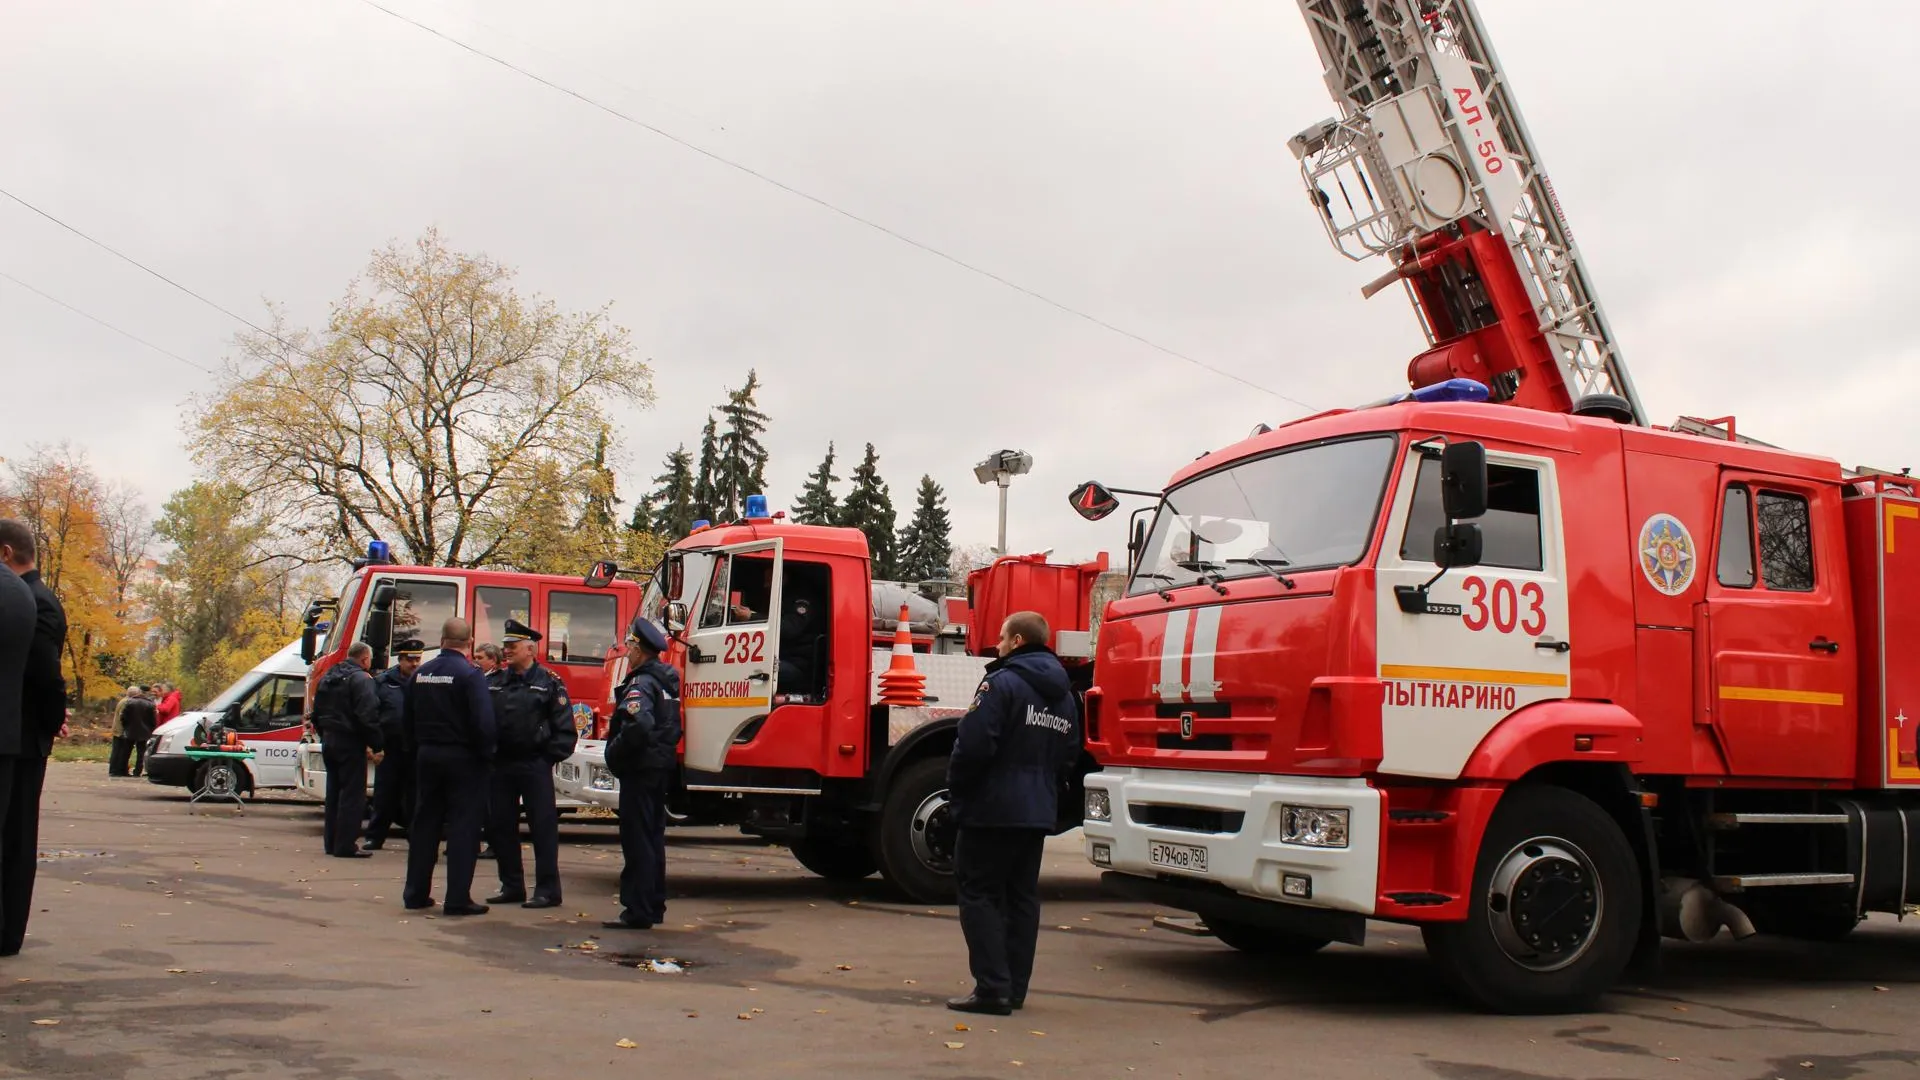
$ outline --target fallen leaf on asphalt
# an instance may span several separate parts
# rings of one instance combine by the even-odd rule
[[[836,970],[843,971],[849,971],[853,970],[852,965],[844,964],[836,965]]]
[[[636,1049],[639,1044],[628,1038],[622,1038],[613,1045],[622,1049]]]
[[[749,1011],[754,1014],[760,1014],[764,1012],[764,1010],[759,1008],[753,1008]]]
[[[1888,992],[1889,988],[1887,986],[1875,985],[1872,989],[1876,992]]]
[[[964,1042],[959,1042],[949,1041],[945,1043],[946,1048],[951,1049],[959,1049],[964,1047]]]
[[[60,1024],[59,1019],[37,1019],[30,1022],[36,1026],[56,1026]]]
[[[1014,1066],[1023,1066],[1024,1062],[1020,1060],[1013,1060],[1009,1063]]]
[[[958,1023],[954,1025],[954,1031],[964,1032],[970,1030],[969,1026],[963,1023]]]
[[[817,1014],[827,1014],[829,1010],[823,1009],[816,1009],[812,1010]]]
[[[1035,1030],[1030,1030],[1029,1034],[1035,1036],[1044,1036],[1047,1034],[1043,1031]]]
[[[751,1020],[753,1016],[749,1013],[743,1012],[736,1015],[738,1020]]]
[[[1064,931],[1068,931],[1072,929],[1071,926],[1065,925],[1061,925],[1056,927],[1057,930]]]
[[[1682,1058],[1676,1057],[1667,1057],[1666,1060],[1670,1062],[1680,1062]]]
[[[544,949],[545,952],[557,954],[562,952],[562,949],[555,947],[549,947]]]
[[[905,985],[915,985],[917,980],[910,979],[903,980]]]
[[[1684,1012],[1689,1011],[1688,1007],[1683,1005],[1676,1005],[1672,1007],[1675,1011]]]
[[[1811,1061],[1803,1061],[1798,1064],[1802,1068],[1810,1069],[1815,1067],[1815,1063]],[[39,1021],[35,1022],[39,1024]]]

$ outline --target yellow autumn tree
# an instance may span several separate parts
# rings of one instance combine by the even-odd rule
[[[513,289],[511,271],[486,256],[455,251],[431,229],[411,245],[393,244],[378,252],[317,333],[292,327],[276,312],[269,332],[241,336],[239,353],[212,394],[198,402],[188,435],[195,460],[275,512],[276,523],[303,554],[357,552],[373,537],[389,541],[402,560],[427,565],[482,566],[519,563],[529,558],[529,535],[576,528],[587,494],[581,464],[604,452],[612,405],[651,405],[651,372],[605,309],[574,313]],[[547,544],[538,562],[559,550]]]
[[[28,457],[7,463],[7,476],[0,488],[0,513],[25,521],[34,532],[41,578],[62,602],[69,634],[63,648],[65,674],[76,703],[113,695],[142,641],[147,625],[137,610],[133,581],[152,535],[145,508],[128,490],[104,483],[79,449],[63,445],[35,448]]]

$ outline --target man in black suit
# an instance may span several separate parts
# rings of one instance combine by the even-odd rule
[[[17,955],[23,946],[35,882],[40,804],[48,760],[54,739],[66,733],[66,688],[60,663],[66,636],[66,620],[62,606],[38,573],[34,535],[29,527],[16,519],[0,519],[0,561],[29,588],[35,607],[35,626],[23,677],[21,750],[15,759],[11,796],[0,812],[5,821],[0,826],[0,956]]]
[[[14,824],[10,821],[16,768],[28,743],[23,716],[24,681],[35,632],[35,606],[32,592],[14,571],[0,564],[0,836],[6,836]],[[0,866],[0,878],[13,872],[17,856],[9,856]]]

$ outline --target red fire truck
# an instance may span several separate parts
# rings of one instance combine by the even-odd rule
[[[1431,957],[1468,998],[1494,1011],[1539,1012],[1585,1008],[1666,936],[1701,941],[1722,929],[1835,940],[1873,911],[1903,915],[1920,887],[1920,757],[1920,501],[1913,478],[1770,447],[1738,433],[1731,418],[1649,426],[1476,12],[1469,0],[1299,0],[1343,114],[1294,139],[1304,175],[1334,243],[1354,258],[1387,255],[1393,269],[1365,291],[1403,282],[1430,338],[1409,369],[1410,392],[1373,406],[1328,412],[1254,434],[1177,472],[1130,556],[1130,581],[1100,622],[1086,728],[1100,771],[1086,778],[1085,851],[1115,891],[1193,913],[1228,946],[1280,958],[1363,938],[1369,918],[1420,926]],[[1093,484],[1074,503],[1096,519],[1115,503]]]
[[[585,732],[605,710],[609,690],[604,663],[609,654],[621,648],[627,628],[640,606],[640,588],[632,582],[611,582],[598,587],[584,585],[579,577],[392,564],[389,546],[377,540],[370,543],[367,557],[357,559],[337,598],[310,602],[302,622],[301,657],[310,661],[305,710],[310,719],[312,688],[330,667],[344,658],[352,641],[365,641],[373,648],[372,669],[376,673],[389,665],[392,645],[412,637],[422,640],[430,655],[437,650],[441,625],[447,617],[463,617],[472,624],[476,644],[503,640],[505,619],[512,618],[542,633],[539,660],[563,680],[574,703],[576,726]]]
[[[1105,558],[1078,565],[1049,564],[1042,556],[1009,557],[971,575],[966,599],[914,595],[918,586],[873,581],[867,541],[858,529],[797,525],[768,512],[764,496],[749,496],[743,521],[698,527],[671,548],[646,587],[642,610],[670,631],[668,661],[684,675],[682,771],[668,804],[679,825],[726,824],[788,844],[802,864],[828,879],[860,879],[879,871],[896,890],[921,903],[952,902],[952,830],[944,775],[956,728],[982,678],[1006,614],[1029,608],[1046,614],[1055,632],[1054,645],[1083,688],[1090,677],[1089,600],[1107,568]],[[887,692],[888,675],[898,646],[924,686],[908,704]],[[1058,832],[1078,826],[1082,795],[1077,784],[1064,794]],[[612,581],[619,568],[601,562],[587,580],[596,584]],[[610,682],[625,678],[625,660],[610,663]]]

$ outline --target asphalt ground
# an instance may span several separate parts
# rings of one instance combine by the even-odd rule
[[[1920,1077],[1920,929],[1877,918],[1841,945],[1815,946],[1764,938],[1670,947],[1657,985],[1622,988],[1594,1015],[1518,1018],[1475,1015],[1448,996],[1425,961],[1416,932],[1380,924],[1365,949],[1336,945],[1307,960],[1262,965],[1213,942],[1152,927],[1154,909],[1104,896],[1073,835],[1054,841],[1044,872],[1045,928],[1028,1008],[1010,1018],[963,1016],[941,1008],[942,998],[967,991],[965,952],[953,910],[894,902],[877,880],[841,887],[810,876],[780,849],[716,830],[671,832],[669,922],[652,932],[602,931],[598,921],[614,914],[620,855],[610,826],[571,823],[563,828],[564,908],[537,912],[510,906],[467,920],[404,912],[399,901],[406,842],[362,861],[321,857],[319,806],[296,798],[252,801],[244,811],[200,805],[142,780],[109,780],[98,763],[53,765],[45,808],[37,904],[25,952],[0,962],[0,1076],[44,1078],[388,1078],[777,1077],[1436,1077],[1460,1080]],[[476,896],[492,891],[492,863],[481,861]],[[681,973],[654,973],[653,959],[676,961]]]

